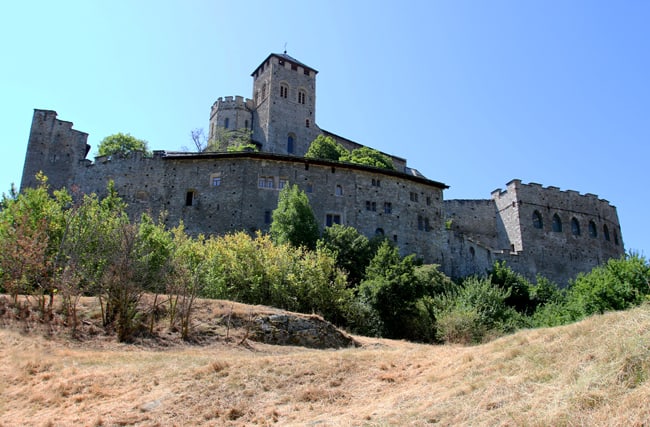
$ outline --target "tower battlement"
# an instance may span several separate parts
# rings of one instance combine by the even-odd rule
[[[497,188],[491,192],[491,197],[494,201],[509,197],[513,193],[527,193],[539,191],[542,194],[552,194],[565,197],[569,200],[578,200],[581,198],[592,202],[597,201],[611,206],[609,201],[598,197],[598,195],[591,193],[585,193],[583,194],[575,190],[568,189],[564,190],[556,186],[544,186],[541,184],[533,182],[526,184],[519,179],[513,179],[506,184],[506,189]]]

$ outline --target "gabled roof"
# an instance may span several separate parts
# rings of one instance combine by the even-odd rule
[[[285,53],[272,53],[260,63],[260,64],[253,72],[251,75],[253,77],[260,67],[270,58],[274,56],[280,59],[314,72],[314,73],[318,73],[318,71],[311,67],[297,60],[289,55]]]

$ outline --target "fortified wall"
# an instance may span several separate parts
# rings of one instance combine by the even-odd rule
[[[355,227],[366,236],[384,235],[396,244],[403,255],[414,253],[427,262],[440,264],[442,271],[455,278],[484,273],[498,260],[504,260],[515,270],[532,279],[539,273],[563,286],[577,274],[625,253],[615,207],[594,195],[511,180],[505,190],[497,189],[485,200],[443,200],[444,184],[426,178],[415,169],[408,167],[406,159],[391,155],[396,171],[349,164],[304,158],[310,144],[319,134],[330,136],[350,151],[365,146],[320,128],[316,123],[316,70],[285,53],[271,53],[252,73],[253,83],[252,97],[221,97],[210,107],[209,138],[213,139],[223,130],[248,129],[260,151],[233,153],[189,153],[154,151],[152,158],[139,153],[98,157],[93,161],[86,159],[89,149],[86,133],[72,129],[72,123],[58,120],[54,111],[35,110],[20,189],[36,185],[35,174],[42,170],[48,177],[52,189],[78,187],[82,192],[104,194],[108,181],[112,179],[119,194],[128,204],[131,217],[147,212],[154,216],[166,211],[169,226],[182,220],[190,233],[221,234],[239,230],[268,231],[280,188],[293,183],[307,193],[321,228],[337,223]]]
[[[128,213],[134,219],[144,212],[156,216],[165,211],[167,224],[172,227],[182,221],[190,234],[221,234],[242,230],[253,233],[257,230],[269,231],[272,211],[277,207],[279,191],[286,185],[296,184],[309,198],[317,220],[323,228],[335,223],[351,225],[367,236],[384,235],[394,242],[404,254],[416,253],[429,263],[436,260],[443,244],[443,218],[442,203],[444,184],[399,172],[363,166],[269,153],[251,152],[225,153],[194,153],[154,151],[152,158],[137,152],[127,155],[98,156],[93,163],[81,156],[68,158],[70,175],[61,186],[50,181],[53,189],[75,186],[83,193],[105,194],[108,181],[112,180],[118,193],[128,205]],[[40,168],[47,176],[56,175],[60,164],[41,163]],[[23,175],[22,189],[32,185],[26,168]],[[36,121],[32,132],[40,135],[40,122]],[[40,117],[45,111],[36,109],[35,115]],[[63,138],[51,146],[54,151]],[[49,111],[49,117],[56,117],[56,113]]]
[[[539,273],[562,285],[580,272],[588,271],[611,258],[617,258],[625,254],[616,209],[608,201],[591,194],[582,194],[572,190],[563,191],[553,186],[545,187],[536,183],[524,184],[517,179],[509,182],[505,190],[498,189],[492,192],[492,198],[488,200],[452,200],[444,202],[446,225],[449,230],[448,251],[453,254],[449,274],[456,276],[481,273],[490,267],[495,260],[504,260],[514,269],[533,278]]]

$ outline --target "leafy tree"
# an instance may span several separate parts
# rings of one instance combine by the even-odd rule
[[[258,147],[251,142],[252,130],[244,128],[230,130],[222,127],[216,127],[211,139],[207,141],[207,145],[200,151],[207,152],[233,152],[250,150],[254,151],[258,151]],[[198,149],[201,145],[195,141]],[[200,138],[200,134],[196,137]]]
[[[530,295],[530,289],[533,285],[527,279],[520,274],[515,272],[506,265],[505,261],[496,261],[493,265],[492,270],[488,273],[492,284],[496,285],[509,293],[505,301],[507,305],[513,307],[519,312],[529,314],[534,310]]]
[[[493,284],[489,277],[480,278],[472,276],[464,280],[462,285],[436,298],[436,308],[435,308],[437,335],[441,341],[467,344],[481,342],[487,334],[498,335],[505,332],[511,332],[523,324],[523,317],[505,303],[511,292]]]
[[[636,254],[629,254],[619,259],[610,259],[605,265],[597,267],[587,274],[580,274],[571,285],[567,297],[567,304],[574,310],[582,315],[582,317],[614,310],[623,310],[639,304],[648,298],[645,297],[650,294],[650,264],[643,256]]]
[[[116,134],[110,135],[104,138],[100,143],[98,147],[98,155],[101,156],[117,154],[128,155],[134,151],[140,151],[149,154],[148,145],[147,141],[136,138],[129,134],[117,133]]]
[[[426,293],[426,285],[418,280],[415,271],[417,264],[414,255],[401,258],[397,248],[391,245],[388,241],[384,241],[378,250],[367,269],[366,278],[360,285],[359,294],[375,311],[380,322],[380,331],[382,336],[392,338],[406,338],[411,336],[412,325],[419,316],[417,303]]]
[[[386,169],[395,170],[392,160],[390,157],[376,150],[369,147],[360,147],[362,148],[355,149],[348,153],[340,157],[340,161]]]
[[[279,193],[278,205],[272,214],[272,221],[270,229],[270,233],[273,240],[276,244],[283,244],[288,243],[296,247],[304,246],[310,249],[314,249],[319,236],[319,227],[312,210],[307,195],[294,184],[285,186]]]
[[[372,245],[367,237],[358,232],[354,227],[337,224],[333,224],[332,226],[325,229],[321,238],[318,242],[318,247],[330,250],[335,256],[337,266],[348,272],[348,279],[351,284],[355,286],[359,284],[364,277],[366,269],[376,252],[377,248]]]
[[[350,153],[344,147],[335,141],[333,137],[322,135],[323,134],[317,136],[311,144],[305,156],[307,158],[323,159],[327,160],[338,161],[344,156],[348,155]]]

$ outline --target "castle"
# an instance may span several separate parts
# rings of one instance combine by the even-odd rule
[[[72,128],[72,123],[59,120],[55,111],[37,109],[34,113],[20,190],[36,185],[35,176],[40,170],[48,176],[51,189],[75,187],[85,193],[105,194],[108,180],[113,180],[132,217],[146,211],[155,215],[165,210],[169,226],[183,221],[188,233],[221,234],[237,230],[268,231],[280,188],[295,183],[308,195],[317,220],[323,228],[335,223],[353,226],[366,236],[382,235],[393,241],[404,255],[414,253],[426,262],[440,264],[442,271],[453,277],[484,273],[498,260],[503,260],[515,270],[532,279],[539,273],[563,286],[577,274],[625,253],[616,208],[597,196],[511,180],[505,190],[497,189],[486,200],[443,200],[445,184],[429,179],[408,166],[405,159],[390,155],[396,170],[391,170],[303,157],[312,141],[320,134],[328,135],[349,150],[364,146],[319,128],[316,123],[316,70],[285,54],[270,54],[253,72],[253,98],[248,100],[240,96],[218,98],[210,110],[209,133],[211,139],[222,129],[248,129],[259,151],[190,153],[186,152],[154,151],[151,157],[138,152],[126,156],[114,155],[86,159],[90,149],[86,134]]]

